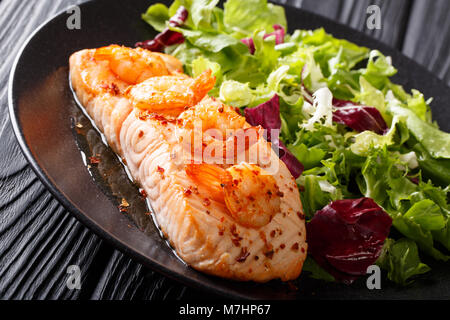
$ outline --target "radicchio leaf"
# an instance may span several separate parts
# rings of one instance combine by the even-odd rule
[[[359,199],[348,199],[335,201],[318,211],[307,225],[307,240],[309,247],[309,253],[313,256],[314,260],[338,280],[347,283],[351,283],[360,275],[366,274],[367,268],[377,260],[381,252],[385,240],[389,233],[393,221],[390,216],[370,198],[361,198]]]
[[[350,101],[346,101],[337,99],[333,99],[333,106],[337,108],[333,113],[333,121],[339,123],[343,124],[359,132],[362,132],[368,130],[372,131],[378,134],[384,134],[388,129],[387,125],[378,109],[371,107],[358,104]]]
[[[304,170],[304,166],[303,165],[288,149],[280,140],[278,140],[279,146],[279,158],[285,163],[293,177],[296,179],[302,174]]]
[[[159,52],[163,52],[165,48],[172,45],[179,44],[184,42],[184,38],[182,34],[178,32],[173,31],[166,27],[162,32],[157,35],[154,39],[148,40],[141,42],[135,44],[136,47],[141,47],[153,51]],[[186,21],[188,16],[188,12],[184,6],[180,6],[176,13],[169,21],[169,26],[173,27],[177,27],[182,25]]]
[[[276,45],[284,43],[285,31],[284,27],[278,24],[274,24],[276,25],[273,25],[274,32],[269,33],[264,35],[262,39],[265,39],[270,36],[274,35],[275,37],[275,41]],[[248,46],[250,53],[253,55],[255,51],[255,47],[253,38],[249,37],[250,38],[245,38],[241,39],[241,42]]]
[[[245,108],[244,113],[245,117],[248,123],[253,126],[261,126],[267,130],[267,139],[271,142],[271,129],[281,129],[280,107],[279,102],[279,97],[276,93],[271,99],[253,108]]]
[[[250,53],[253,55],[255,51],[255,47],[254,43],[253,38],[249,37],[250,38],[245,38],[241,39],[241,42],[248,46]]]
[[[247,122],[253,126],[261,126],[267,130],[267,140],[272,142],[272,147],[279,147],[279,158],[284,162],[295,179],[299,177],[305,168],[298,160],[277,137],[273,138],[271,135],[271,129],[281,130],[280,106],[279,103],[279,97],[276,93],[271,99],[264,103],[263,103],[256,107],[252,108],[246,108],[244,112]]]

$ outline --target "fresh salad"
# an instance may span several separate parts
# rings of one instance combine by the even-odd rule
[[[184,63],[186,73],[195,77],[210,68],[217,79],[216,86],[209,94],[240,110],[250,124],[260,125],[266,129],[280,129],[280,141],[274,144],[280,147],[280,157],[297,180],[307,222],[309,254],[303,269],[312,277],[329,281],[351,282],[366,272],[368,266],[376,263],[385,271],[389,279],[400,284],[409,284],[415,276],[428,272],[431,268],[420,260],[425,255],[446,262],[450,257],[450,208],[448,203],[450,187],[450,134],[443,132],[432,119],[428,100],[417,89],[407,93],[400,85],[392,83],[390,79],[397,71],[389,58],[381,53],[332,36],[323,29],[287,31],[287,23],[283,7],[271,4],[264,0],[227,0],[222,8],[218,8],[218,0],[175,0],[172,5],[154,4],[141,17],[160,33],[155,38],[136,44],[153,51],[163,51],[176,57]]]

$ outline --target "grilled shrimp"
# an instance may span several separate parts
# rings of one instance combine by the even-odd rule
[[[210,129],[216,129],[220,131],[222,135],[226,135],[228,130],[232,129],[233,130],[242,128],[245,126],[246,122],[245,118],[236,112],[234,108],[224,104],[213,98],[209,98],[203,100],[193,108],[187,110],[178,117],[183,120],[184,126],[188,129],[193,129],[196,121],[201,121],[202,127],[202,131],[204,132]]]
[[[158,53],[157,54],[141,48],[134,49],[115,45],[104,47],[86,51],[85,59],[82,61],[81,84],[86,91],[96,95],[109,92],[115,95],[124,92],[127,87],[143,81],[151,77],[160,76],[166,76],[172,74],[183,76],[180,72],[182,65],[180,61],[173,57]]]
[[[171,74],[170,70],[179,71],[182,64],[176,58],[167,56],[160,53],[157,54],[141,48],[137,48],[133,49],[116,45],[112,45],[100,48],[95,50],[94,59],[101,61],[108,61],[110,70],[121,80],[131,85],[135,85],[155,76],[165,76]]]
[[[247,124],[244,117],[237,113],[234,108],[224,104],[213,98],[209,97],[204,99],[192,108],[190,108],[180,114],[178,118],[183,124],[182,128],[177,131],[184,149],[189,151],[192,157],[192,154],[197,162],[202,162],[220,164],[226,163],[231,164],[237,163],[238,156],[244,159],[248,159],[244,153],[252,145],[257,142],[262,135],[262,129],[259,127],[252,127]]]
[[[268,224],[276,213],[280,212],[280,199],[283,195],[280,191],[273,176],[266,173],[263,169],[256,165],[243,162],[225,169],[218,166],[204,163],[200,164],[188,164],[186,167],[186,172],[189,177],[209,191],[212,199],[218,202],[225,204],[231,217],[238,223],[243,226],[251,228],[258,228]]]
[[[154,77],[136,85],[131,87],[127,91],[127,95],[134,107],[154,113],[161,113],[166,115],[177,116],[182,113],[185,109],[193,106],[200,102],[215,85],[215,77],[211,75],[211,70],[207,70],[198,77],[194,79],[187,77],[178,75]]]

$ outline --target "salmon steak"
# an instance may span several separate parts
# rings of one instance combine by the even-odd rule
[[[261,127],[253,127],[233,108],[208,95],[216,82],[209,69],[194,79],[184,74],[182,62],[171,56],[139,48],[134,49],[115,45],[106,47],[79,51],[70,56],[70,82],[79,102],[104,136],[112,149],[123,161],[135,182],[144,189],[158,226],[180,258],[189,266],[201,272],[233,280],[263,282],[275,279],[286,281],[295,279],[300,275],[307,252],[305,220],[296,181],[265,138]]]

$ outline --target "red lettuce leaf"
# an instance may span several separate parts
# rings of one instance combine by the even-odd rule
[[[253,108],[245,108],[244,113],[245,117],[248,123],[253,126],[261,126],[267,130],[267,137],[268,141],[271,141],[271,129],[281,129],[280,107],[279,102],[279,97],[276,93],[271,99]]]
[[[255,47],[254,43],[253,38],[249,37],[250,38],[245,38],[241,39],[241,42],[248,46],[250,53],[253,55],[255,51]]]
[[[275,42],[277,45],[280,44],[284,43],[285,31],[284,27],[278,24],[274,24],[276,25],[273,25],[274,32],[267,34],[264,37],[264,39],[270,36],[275,35]]]
[[[287,148],[280,140],[278,140],[279,146],[279,157],[286,165],[293,177],[296,179],[302,174],[304,170],[304,166],[303,165]]]
[[[343,124],[359,132],[369,130],[379,134],[384,134],[388,129],[388,128],[381,114],[376,108],[357,104],[353,102],[336,99],[333,99],[333,106],[337,108],[337,109],[333,111],[333,120],[334,122]]]
[[[354,281],[358,275],[366,274],[367,267],[375,263],[379,256],[385,240],[389,233],[392,221],[389,215],[370,198],[337,200],[318,211],[307,225],[307,240],[309,247],[309,252],[318,264],[340,281],[350,283]]]
[[[267,130],[267,140],[272,142],[272,147],[279,149],[279,158],[284,162],[296,180],[304,170],[304,166],[298,160],[277,137],[271,137],[271,129],[281,130],[281,124],[279,97],[276,93],[271,99],[264,103],[263,103],[256,107],[252,108],[246,108],[243,112],[248,123],[253,126],[260,126]]]
[[[183,43],[185,40],[182,34],[178,32],[173,31],[168,28],[166,28],[153,39],[144,41],[136,43],[135,46],[140,47],[153,51],[159,52],[163,52],[166,47],[177,44]],[[173,27],[177,27],[182,25],[186,21],[188,16],[188,12],[184,6],[180,6],[176,13],[169,21],[169,25]]]
[[[263,38],[265,39],[270,36],[274,35],[275,37],[275,41],[276,45],[284,43],[285,31],[284,27],[278,24],[274,24],[276,25],[273,25],[274,32],[269,33],[264,35]],[[241,39],[241,42],[248,46],[250,53],[253,55],[255,51],[255,47],[253,38],[249,37],[250,38],[245,38]]]

